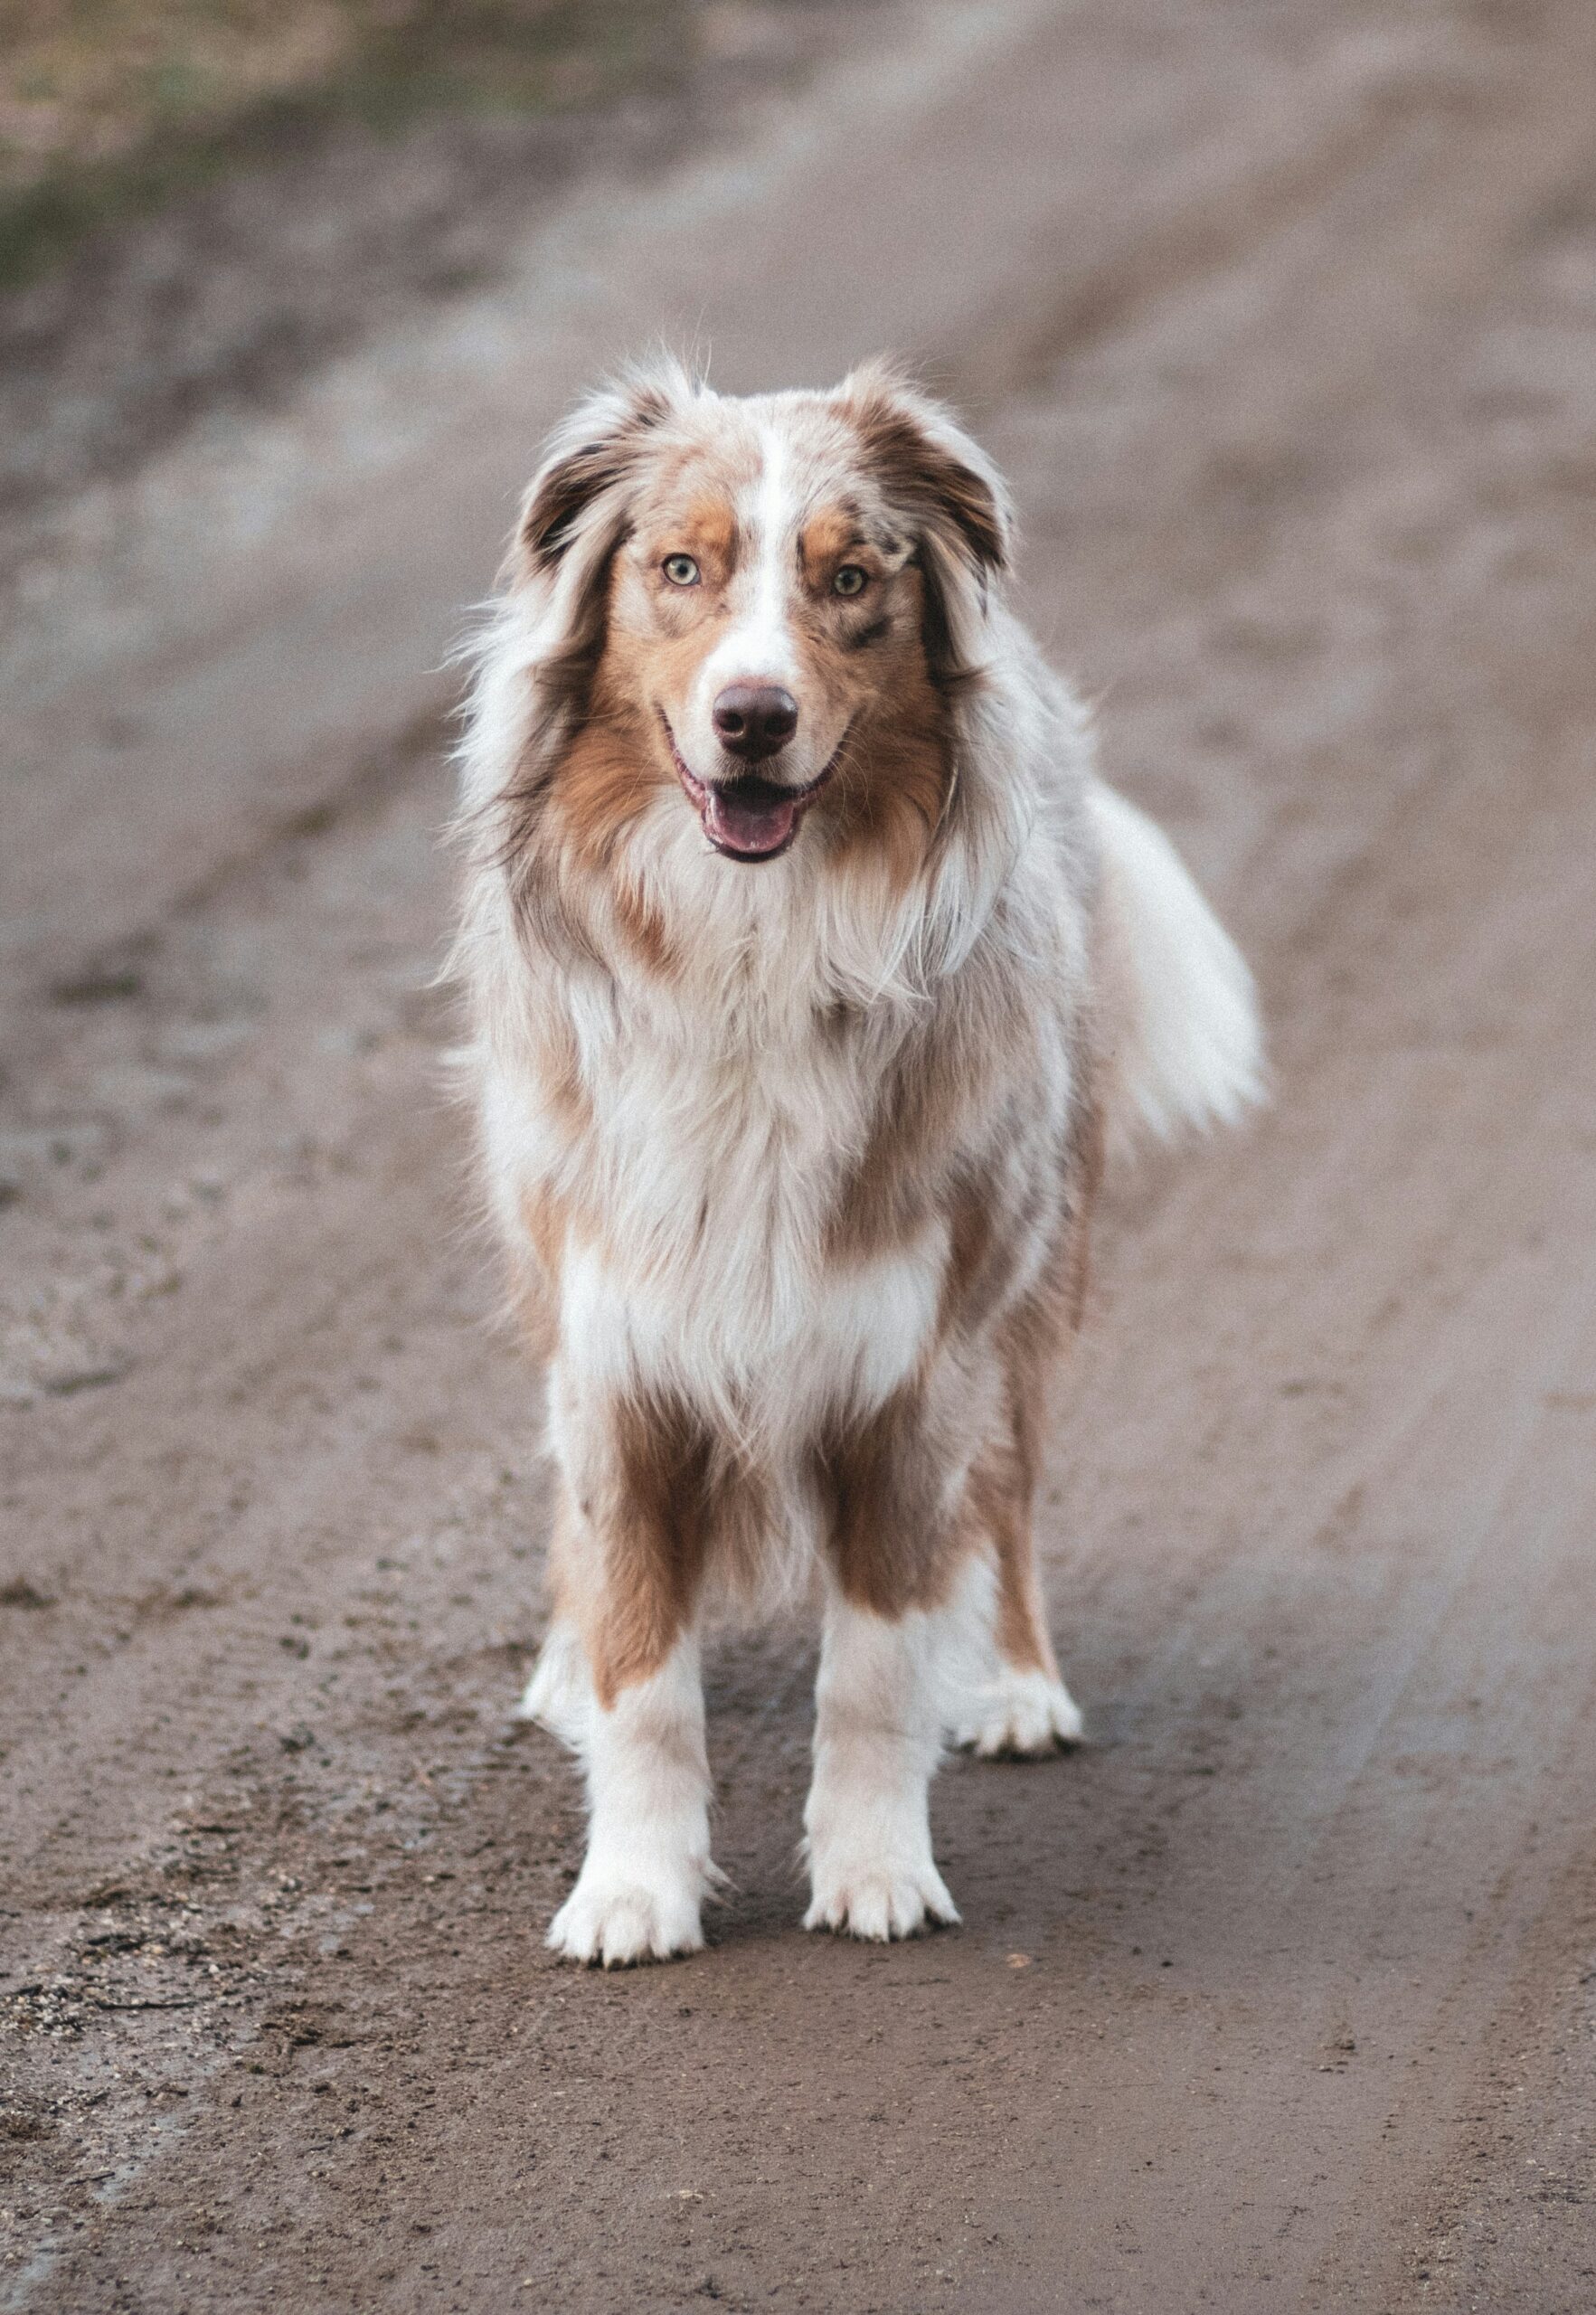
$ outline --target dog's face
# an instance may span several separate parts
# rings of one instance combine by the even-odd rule
[[[687,451],[644,458],[630,534],[616,555],[605,674],[658,722],[660,737],[685,797],[715,848],[738,861],[769,860],[785,850],[837,770],[852,727],[923,681],[919,572],[909,562],[910,547],[844,439],[827,426],[759,423],[739,413],[740,422]]]
[[[526,566],[567,598],[572,665],[591,660],[576,752],[581,807],[625,823],[671,785],[718,854],[741,864],[771,861],[792,848],[811,813],[838,836],[862,838],[911,824],[930,841],[949,780],[948,713],[989,576],[1006,557],[1006,526],[996,485],[977,451],[936,411],[874,371],[826,395],[784,394],[743,402],[711,394],[679,377],[638,382],[579,415],[533,487],[522,535]],[[615,751],[622,734],[630,777]]]

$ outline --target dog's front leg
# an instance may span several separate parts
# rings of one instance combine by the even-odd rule
[[[879,1940],[914,1934],[930,1919],[951,1923],[959,1917],[932,1858],[928,1789],[937,1762],[945,1713],[946,1661],[962,1611],[959,1571],[968,1548],[964,1498],[972,1441],[989,1415],[986,1374],[949,1366],[906,1388],[825,1447],[817,1465],[821,1498],[830,1515],[829,1576],[817,1689],[814,1772],[805,1819],[813,1895],[805,1923]]]
[[[804,1924],[878,1940],[912,1936],[928,1922],[956,1923],[959,1916],[933,1860],[929,1819],[929,1787],[940,1749],[937,1668],[941,1618],[919,1611],[886,1617],[833,1591],[827,1601],[817,1686],[814,1774],[804,1818],[813,1897]]]
[[[578,1880],[548,1932],[549,1945],[572,1960],[614,1966],[697,1950],[704,1942],[700,1913],[714,1876],[709,1848],[709,1780],[696,1616],[703,1533],[704,1457],[682,1424],[659,1409],[626,1406],[587,1416],[581,1455],[568,1478],[552,1554],[558,1614],[523,1707],[572,1745],[584,1765],[590,1809],[589,1845]]]
[[[590,1808],[588,1847],[578,1880],[550,1927],[547,1942],[569,1959],[611,1967],[699,1950],[704,1943],[701,1912],[713,1874],[709,1849],[709,1784],[697,1634],[685,1633],[656,1673],[620,1691],[608,1707],[594,1696],[581,1748]]]

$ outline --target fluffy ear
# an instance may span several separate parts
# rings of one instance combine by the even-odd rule
[[[511,666],[517,705],[514,754],[495,800],[501,818],[497,844],[504,861],[520,860],[524,875],[531,874],[532,839],[562,748],[585,707],[605,637],[607,573],[630,519],[638,467],[660,428],[705,390],[679,363],[666,359],[626,372],[586,398],[553,432],[525,498],[501,579],[522,603],[506,607],[505,619],[517,639]]]
[[[551,575],[580,541],[600,503],[627,481],[640,449],[654,430],[703,389],[679,363],[666,359],[625,371],[585,398],[552,434],[542,462],[523,503],[515,553],[524,573]]]
[[[991,583],[1007,571],[1012,557],[1013,523],[1006,490],[995,468],[948,411],[888,364],[878,360],[854,371],[838,392],[846,414],[864,444],[890,502],[911,525],[927,587],[926,647],[934,676],[949,687],[978,676]]]
[[[580,657],[597,645],[601,580],[627,524],[631,484],[643,452],[660,426],[704,390],[680,364],[664,360],[625,372],[585,399],[553,432],[525,498],[505,574],[512,583],[543,591],[562,656]]]

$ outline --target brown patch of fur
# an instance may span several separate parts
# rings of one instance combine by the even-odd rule
[[[520,1218],[526,1240],[544,1275],[552,1282],[559,1278],[566,1239],[568,1216],[563,1202],[546,1190],[524,1193],[519,1203]]]
[[[836,774],[837,867],[872,854],[884,865],[892,890],[905,893],[926,869],[951,789],[951,762],[940,701],[935,714],[922,720],[915,713],[919,701],[893,696],[892,719],[877,718],[870,730],[850,733]]]
[[[997,1435],[977,1460],[969,1482],[970,1511],[993,1548],[997,1575],[996,1642],[1003,1656],[1016,1670],[1038,1669],[1056,1680],[1057,1666],[1046,1626],[1035,1564],[1033,1513],[1052,1384],[1068,1341],[1081,1322],[1085,1294],[1090,1221],[1100,1174],[1102,1135],[1100,1111],[1086,1091],[1078,1105],[1065,1212],[1043,1284],[1005,1319],[997,1350],[1004,1374],[1004,1420]]]
[[[618,845],[660,792],[675,790],[678,782],[665,734],[658,726],[656,703],[672,704],[685,696],[703,658],[718,639],[724,621],[712,605],[685,632],[645,636],[610,622],[589,691],[582,722],[559,758],[549,788],[573,858],[594,874],[606,879],[621,931],[645,962],[666,970],[672,961],[664,922],[613,872]],[[678,590],[683,601],[669,605],[672,616],[686,617],[702,589]]]
[[[1082,1086],[1076,1101],[1071,1151],[1072,1186],[1069,1240],[1062,1267],[1071,1329],[1078,1331],[1083,1318],[1091,1275],[1090,1254],[1091,1224],[1104,1171],[1106,1147],[1106,1118],[1094,1082]],[[1077,1061],[1081,1075],[1096,1079],[1083,1051]]]
[[[606,721],[591,721],[577,732],[561,761],[553,785],[560,819],[576,859],[599,874],[610,868],[616,846],[629,827],[642,816],[671,775],[640,747],[635,728]]]
[[[616,850],[627,833],[661,791],[675,786],[675,773],[664,756],[663,742],[628,700],[615,662],[626,658],[625,638],[610,637],[594,680],[588,715],[560,758],[551,781],[551,797],[571,855],[581,867],[605,882],[615,923],[635,955],[651,970],[668,974],[676,961],[663,919],[629,881],[614,873]]]
[[[1033,1513],[1050,1381],[1062,1343],[1062,1306],[1055,1287],[1030,1299],[1006,1324],[997,1354],[1004,1369],[1003,1427],[975,1464],[968,1487],[971,1517],[985,1533],[994,1553],[997,1580],[996,1641],[1001,1654],[1017,1671],[1039,1670],[1056,1680],[1057,1665],[1046,1627],[1035,1564]]]
[[[534,1357],[544,1361],[553,1354],[558,1337],[556,1294],[566,1237],[566,1215],[562,1205],[546,1191],[523,1194],[518,1207],[523,1236],[512,1279],[512,1292],[515,1315]]]
[[[939,1318],[939,1332],[945,1332],[957,1314],[961,1314],[977,1299],[979,1282],[990,1262],[996,1229],[989,1196],[979,1181],[962,1184],[955,1196],[949,1218],[949,1247]]]
[[[723,583],[736,564],[740,544],[739,526],[732,506],[719,495],[706,495],[687,503],[668,525],[674,543],[669,553],[685,552],[694,557],[710,584]]]
[[[609,1710],[621,1690],[659,1670],[692,1616],[703,1577],[713,1491],[713,1449],[704,1424],[679,1406],[650,1400],[621,1403],[611,1411],[614,1475],[598,1501],[563,1506],[552,1548],[558,1598],[579,1615],[599,1702]],[[597,1585],[578,1559],[596,1547],[600,1557]]]
[[[814,588],[828,587],[836,569],[845,560],[858,560],[856,550],[863,544],[859,511],[850,500],[822,509],[804,525],[798,539],[799,564],[806,582]]]
[[[1012,1009],[971,1002],[964,1013],[943,1021],[934,1040],[916,1035],[908,1040],[880,1083],[866,1146],[841,1183],[827,1222],[825,1243],[826,1257],[841,1261],[864,1260],[894,1249],[917,1235],[934,1213],[946,1213],[955,1239],[949,1293],[960,1306],[985,1269],[998,1217],[983,1185],[972,1176],[949,1183],[948,1153],[959,1146],[963,1121],[972,1114],[989,1115],[994,1094],[992,1066],[1024,1026]],[[839,1036],[852,1033],[846,1015],[837,1024]]]
[[[962,1521],[943,1505],[943,1474],[922,1386],[907,1384],[866,1420],[822,1441],[817,1451],[817,1473],[830,1516],[830,1551],[838,1584],[849,1601],[886,1618],[935,1606],[946,1597],[968,1543]]]
[[[1000,1524],[997,1532],[998,1592],[995,1636],[1000,1656],[1017,1671],[1039,1670],[1052,1682],[1060,1679],[1059,1668],[1045,1621],[1029,1517],[1021,1530]]]
[[[883,1084],[865,1148],[842,1184],[827,1218],[823,1244],[826,1261],[841,1263],[868,1260],[894,1249],[918,1234],[931,1215],[935,1184],[930,1163],[937,1146],[940,1104],[937,1080],[925,1064],[925,1055],[915,1046]]]
[[[957,1329],[971,1335],[984,1325],[1009,1289],[1027,1230],[1024,1221],[997,1210],[994,1183],[977,1173],[965,1176],[956,1186],[949,1210],[949,1250],[938,1316],[939,1337]]]
[[[883,860],[894,888],[904,891],[925,868],[952,793],[953,770],[947,701],[931,679],[921,637],[922,578],[911,567],[878,585],[862,603],[863,619],[838,633],[807,633],[801,647],[808,681],[848,722],[848,732],[825,808],[833,836],[835,867],[874,855]]]
[[[646,638],[627,630],[612,635],[604,669],[607,694],[626,703],[627,708],[637,722],[653,721],[657,704],[679,717],[702,662],[719,642],[725,627],[725,614],[712,602],[686,632]],[[682,591],[690,600],[700,592],[697,588]]]
[[[608,1477],[590,1500],[562,1502],[550,1556],[556,1602],[581,1629],[599,1700],[608,1710],[619,1692],[657,1672],[694,1616],[705,1575],[712,1567],[730,1595],[755,1596],[770,1511],[767,1483],[731,1457],[704,1418],[673,1400],[647,1395],[617,1403],[609,1411]]]
[[[678,959],[666,932],[663,916],[627,882],[617,881],[611,897],[615,917],[621,932],[641,962],[652,972],[666,977],[676,969]]]
[[[1041,1670],[1051,1678],[1058,1677],[1056,1661],[1045,1624],[1034,1558],[1030,1482],[1022,1470],[1014,1441],[1007,1439],[990,1447],[972,1472],[968,1488],[972,1517],[989,1540],[995,1557],[997,1586],[996,1637],[1000,1655],[1016,1671]]]
[[[591,1107],[582,1081],[576,1041],[569,1021],[562,1015],[550,1013],[541,1019],[539,1038],[528,1055],[545,1110],[568,1136],[574,1137],[587,1130],[592,1122]]]

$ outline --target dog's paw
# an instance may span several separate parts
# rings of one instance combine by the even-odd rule
[[[1053,1753],[1059,1744],[1073,1744],[1083,1736],[1084,1717],[1062,1684],[1038,1671],[1016,1672],[1006,1669],[958,1715],[951,1732],[954,1743],[984,1757],[1034,1757]]]
[[[955,1925],[961,1918],[935,1866],[928,1858],[922,1864],[862,1861],[854,1867],[815,1868],[813,1899],[804,1919],[805,1929],[832,1931],[881,1942],[917,1935],[930,1923]]]
[[[687,1869],[680,1876],[647,1882],[638,1876],[599,1876],[584,1871],[547,1931],[546,1945],[568,1960],[610,1969],[696,1951],[704,1945],[701,1916],[704,1875]]]

